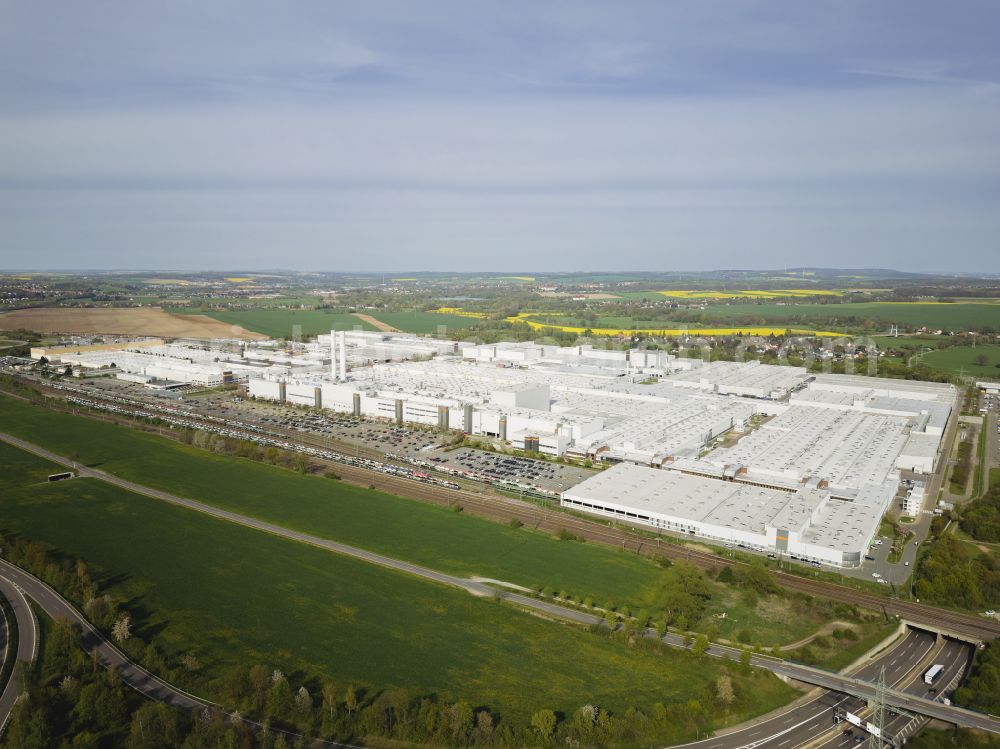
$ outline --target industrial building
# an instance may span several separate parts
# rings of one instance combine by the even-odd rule
[[[840,566],[858,565],[882,518],[897,496],[902,472],[932,473],[957,392],[952,386],[845,375],[811,374],[803,368],[676,358],[662,351],[611,351],[584,346],[560,347],[528,342],[461,346],[459,352],[431,343],[431,356],[415,354],[395,362],[371,353],[380,342],[343,332],[321,337],[315,349],[325,348],[324,368],[288,373],[275,369],[249,379],[249,395],[385,420],[459,430],[533,452],[619,465],[563,492],[562,501],[568,507],[650,526]],[[409,340],[401,344],[412,354],[421,343]]]
[[[835,499],[829,491],[805,485],[793,492],[622,463],[593,477],[562,493],[561,504],[570,508],[656,529],[687,534],[752,550],[785,554],[793,558],[845,567],[858,565],[877,532],[885,508]]]
[[[161,389],[187,383],[208,386],[245,380],[249,396],[387,421],[461,431],[530,452],[610,464],[610,468],[563,492],[561,502],[567,507],[658,529],[839,566],[858,565],[883,516],[899,495],[903,471],[927,475],[934,470],[957,393],[952,385],[849,375],[811,374],[805,368],[679,358],[658,350],[607,350],[584,346],[560,347],[531,342],[466,345],[408,334],[338,330],[307,343],[220,341],[145,341],[59,352],[61,361],[89,371],[106,369],[125,379]],[[901,503],[904,513],[918,514],[924,501],[922,483],[912,483]]]

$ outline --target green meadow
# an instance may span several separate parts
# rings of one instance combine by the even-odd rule
[[[576,602],[588,598],[599,607],[619,606],[656,614],[661,608],[674,576],[647,558],[588,543],[559,540],[548,534],[524,528],[516,529],[478,517],[317,476],[309,476],[245,459],[222,456],[129,428],[62,413],[0,396],[0,429],[67,456],[77,453],[81,462],[135,482],[307,532],[463,576],[483,576],[571,595]],[[823,624],[828,613],[822,605],[805,606],[783,598],[767,596],[754,606],[740,606],[737,628],[735,620],[720,621],[723,637],[748,630],[750,641],[764,645],[782,644],[804,637]],[[690,623],[704,628],[717,620],[713,616],[738,604],[733,588],[711,582],[714,597],[703,621]]]
[[[136,616],[136,633],[169,655],[195,654],[201,667],[182,684],[208,697],[216,696],[228,671],[257,662],[284,671],[296,684],[328,679],[362,685],[368,695],[389,686],[490,707],[503,718],[523,723],[536,710],[547,708],[567,713],[588,702],[619,712],[632,705],[648,710],[655,702],[679,703],[708,688],[722,671],[721,664],[674,651],[658,653],[632,649],[587,631],[545,621],[494,601],[481,599],[344,557],[211,518],[86,478],[51,484],[43,479],[55,466],[7,445],[0,443],[0,504],[3,530],[51,546],[59,555],[86,561],[97,582]],[[791,689],[769,675],[734,675],[734,684],[760,712],[776,707],[794,696]],[[750,715],[730,715],[734,722]]]

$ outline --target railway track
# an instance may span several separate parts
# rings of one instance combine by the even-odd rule
[[[636,530],[581,518],[564,511],[508,497],[485,488],[473,489],[470,482],[452,476],[448,480],[463,488],[451,488],[423,482],[316,456],[310,456],[310,461],[333,468],[348,483],[367,487],[371,486],[404,497],[442,506],[461,505],[463,509],[477,515],[504,522],[515,519],[536,529],[555,533],[564,530],[586,539],[626,551],[674,560],[685,559],[702,568],[737,567],[747,563],[692,549],[639,534]],[[1000,622],[915,602],[881,596],[834,583],[778,572],[778,581],[785,589],[878,610],[933,629],[947,628],[951,632],[979,640],[988,640],[1000,637]],[[320,438],[293,430],[277,430],[269,427],[260,432],[314,448],[340,452],[403,467],[407,464],[387,459],[384,453],[331,439]],[[65,387],[55,388],[32,382],[30,386],[52,397],[64,398],[66,389],[94,399],[100,394]],[[184,418],[201,424],[208,429],[218,429],[225,420],[194,414],[185,408]],[[115,418],[120,424],[135,425],[129,418]],[[152,405],[136,400],[136,407],[150,409]],[[253,440],[258,435],[247,433],[246,437]]]

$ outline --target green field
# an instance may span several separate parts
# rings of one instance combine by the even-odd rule
[[[831,304],[710,304],[702,313],[704,320],[727,321],[745,318],[759,320],[762,324],[781,323],[807,324],[813,321],[831,320],[835,327],[854,328],[861,326],[866,320],[871,320],[886,328],[892,323],[915,326],[926,326],[933,329],[955,330],[978,329],[988,326],[1000,331],[1000,304],[972,303],[905,303],[864,302]]]
[[[939,370],[975,376],[985,379],[1000,380],[1000,345],[978,345],[974,347],[970,346],[951,347],[927,353],[921,358],[922,362],[931,367]],[[988,359],[985,365],[978,364],[976,360],[979,356],[984,356]]]
[[[237,310],[224,310],[208,308],[173,308],[168,311],[186,314],[203,314],[226,323],[239,325],[274,338],[292,338],[293,325],[300,325],[302,336],[311,336],[323,333],[329,333],[331,329],[348,330],[359,328],[369,331],[378,330],[374,326],[349,313],[326,310],[267,309]],[[407,312],[375,312],[372,316],[402,331],[421,334],[437,334],[439,326],[443,325],[450,329],[464,329],[477,322],[474,318],[450,314],[411,311]]]
[[[229,310],[186,308],[172,308],[167,311],[183,314],[203,314],[226,323],[239,325],[247,329],[275,338],[292,338],[294,325],[301,325],[301,335],[310,336],[329,332],[333,329],[342,330],[351,330],[358,328],[371,331],[374,327],[349,313],[320,310],[263,309],[249,310]]]
[[[244,459],[219,456],[136,430],[48,410],[0,395],[0,429],[69,456],[76,449],[82,462],[134,481],[280,524],[463,576],[478,575],[570,594],[577,602],[589,596],[598,607],[612,604],[655,613],[662,608],[663,590],[671,576],[649,559],[589,544],[557,540],[547,534],[509,527],[484,519],[315,476],[307,476]],[[765,645],[786,643],[804,637],[826,622],[828,613],[822,606],[803,606],[787,599],[765,597],[754,607],[740,606],[738,620],[721,621],[722,637],[749,629],[753,642]],[[706,619],[692,624],[704,627],[716,621],[712,615],[739,605],[727,586],[713,585],[716,597],[706,609]]]
[[[544,621],[493,601],[483,600],[357,561],[214,519],[88,479],[49,484],[43,479],[55,466],[0,443],[0,470],[4,529],[52,545],[58,552],[88,561],[94,575],[137,614],[138,635],[151,638],[165,653],[196,653],[209,679],[190,685],[212,694],[219,675],[234,665],[260,662],[281,669],[299,683],[329,676],[376,688],[390,685],[489,706],[510,719],[523,722],[535,710],[545,707],[569,712],[588,702],[620,711],[633,704],[648,709],[654,702],[681,702],[713,682],[720,665],[671,651],[660,655],[636,651],[587,632]],[[771,677],[738,677],[760,708],[771,708],[790,698],[792,691]]]
[[[374,312],[370,314],[377,319],[405,332],[436,335],[443,324],[448,330],[458,330],[467,328],[478,323],[477,319],[465,316],[451,314],[414,311],[404,312]]]

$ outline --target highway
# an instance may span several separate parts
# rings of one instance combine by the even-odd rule
[[[4,627],[4,638],[3,651],[4,659],[13,658],[18,662],[28,664],[35,660],[38,648],[37,625],[34,615],[22,591],[15,586],[13,582],[0,571],[0,593],[9,603],[13,613],[18,635],[16,652],[9,652],[10,640],[6,625]],[[11,678],[3,686],[3,690],[0,694],[0,734],[2,734],[19,693],[16,676],[12,671]]]
[[[750,747],[791,749],[831,728],[834,707],[842,707],[850,698],[838,692],[824,691],[820,695],[803,700],[790,709],[758,723],[701,741],[685,745],[685,749],[739,749]],[[911,630],[886,650],[850,673],[858,678],[877,679],[881,665],[886,667],[888,684],[903,678],[934,648],[935,638],[932,634],[917,630]]]
[[[913,670],[905,674],[896,685],[898,689],[921,698],[936,699],[951,691],[948,685],[956,685],[963,675],[972,657],[972,649],[965,643],[947,640],[934,646],[927,659],[918,663],[913,661]],[[887,714],[884,728],[887,735],[901,739],[910,737],[928,721],[923,717],[904,714],[894,715]],[[858,728],[841,724],[831,729],[829,738],[815,749],[844,749],[855,745],[855,737],[868,734]],[[934,687],[925,684],[923,677],[929,666],[936,663],[943,664],[945,668]],[[847,711],[870,718],[865,704],[855,699],[847,699],[842,707]],[[887,684],[894,684],[887,670]]]
[[[458,588],[476,596],[501,599],[547,616],[578,624],[593,625],[601,621],[596,616],[513,592],[496,589],[481,582],[455,576],[408,562],[312,535],[147,487],[92,468],[77,466],[73,461],[0,431],[0,439],[55,463],[76,467],[80,475],[105,481],[124,489],[213,517],[294,541],[303,543],[438,583]],[[874,695],[874,684],[858,677],[846,676],[762,655],[754,655],[752,661],[753,665],[802,682],[865,698]],[[974,712],[901,693],[890,691],[887,697],[888,704],[967,727],[978,728],[1000,734],[1000,721]],[[738,661],[741,653],[740,649],[712,644],[706,653],[711,656]],[[662,639],[666,644],[681,648],[687,647],[680,635],[668,634]]]

